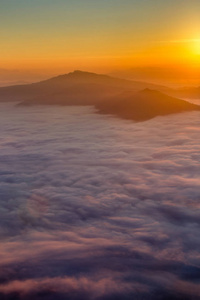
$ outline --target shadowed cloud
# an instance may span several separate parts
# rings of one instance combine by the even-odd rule
[[[85,299],[99,300],[128,299],[200,299],[200,284],[199,228],[200,224],[199,185],[200,180],[199,173],[200,146],[198,141],[199,133],[199,112],[192,112],[156,118],[142,123],[135,123],[98,114],[90,107],[69,107],[51,106],[17,107],[12,104],[1,104],[0,133],[0,174],[1,178],[0,189],[0,299],[14,299],[26,300],[39,299],[70,299],[74,300]]]

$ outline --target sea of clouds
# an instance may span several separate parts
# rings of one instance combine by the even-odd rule
[[[185,113],[162,117],[139,123],[96,114],[93,108],[83,107],[40,106],[30,107],[17,106],[13,104],[0,104],[0,299],[5,300],[65,300],[121,300],[200,299],[200,112]]]

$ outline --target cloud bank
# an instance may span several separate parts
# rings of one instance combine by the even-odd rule
[[[92,108],[78,107],[17,107],[12,104],[1,104],[0,117],[0,285],[0,299],[32,299],[112,300],[125,299],[200,299],[200,241],[199,237],[200,221],[200,146],[199,142],[200,128],[199,112],[186,113],[157,118],[143,123],[135,123],[97,114]]]

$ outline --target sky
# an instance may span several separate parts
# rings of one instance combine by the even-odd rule
[[[200,61],[200,20],[199,16],[200,6],[200,0],[100,0],[56,0],[8,0],[4,1],[0,0],[0,36],[1,40],[0,57],[0,70],[16,70],[20,72],[27,71],[34,73],[56,73],[80,69],[102,72],[107,72],[141,66],[180,65],[188,65],[196,68]]]

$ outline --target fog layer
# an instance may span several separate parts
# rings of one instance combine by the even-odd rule
[[[25,300],[40,299],[100,300],[127,299],[200,299],[200,241],[199,237],[200,223],[200,112],[192,112],[160,117],[141,123],[137,123],[97,114],[91,107],[62,107],[52,106],[18,107],[13,104],[0,104],[0,283],[0,299],[21,299]]]

